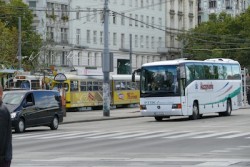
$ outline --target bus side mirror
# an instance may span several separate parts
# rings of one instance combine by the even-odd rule
[[[133,71],[132,76],[132,82],[135,82],[135,72],[137,74],[141,72],[141,69],[137,69]]]

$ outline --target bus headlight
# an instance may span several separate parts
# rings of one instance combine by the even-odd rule
[[[14,113],[11,113],[11,119],[14,119],[15,118],[17,113],[16,112],[12,112]]]
[[[172,104],[172,109],[181,109],[182,107],[182,105],[180,104]]]
[[[146,110],[146,108],[147,110],[146,105],[140,105],[140,110]]]

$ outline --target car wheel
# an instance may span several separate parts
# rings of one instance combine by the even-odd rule
[[[52,121],[50,126],[51,130],[55,130],[58,129],[59,123],[58,117],[56,116],[55,115]]]
[[[199,110],[197,102],[194,102],[193,105],[192,115],[190,116],[189,117],[190,120],[195,120],[199,118]]]
[[[23,118],[20,118],[17,123],[17,124],[15,128],[15,132],[19,133],[23,133],[25,130],[25,122]]]

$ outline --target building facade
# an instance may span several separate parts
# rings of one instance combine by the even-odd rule
[[[249,5],[249,0],[198,0],[198,23],[204,22],[209,20],[209,15],[213,13],[214,13],[218,14],[222,12],[227,12],[225,13],[229,14],[234,17],[234,16],[238,15],[246,10]]]
[[[34,14],[35,18],[33,27],[43,36],[44,41],[44,45],[39,54],[41,59],[46,64],[55,66],[58,70],[65,71],[76,69],[94,69],[102,71],[102,54],[104,45],[103,12],[104,0],[91,0],[87,1],[75,0],[48,0],[44,1],[30,0],[24,0],[30,7],[35,9]],[[132,66],[134,70],[139,67],[144,63],[166,59],[166,54],[160,51],[165,51],[165,6],[163,0],[109,0],[110,15],[109,20],[109,47],[110,51],[113,55],[114,73],[127,73],[130,61],[130,43],[132,43]],[[130,40],[130,33],[132,37]]]
[[[167,53],[168,59],[171,59],[183,57],[187,56],[182,53],[182,49],[184,45],[184,42],[178,40],[178,35],[182,33],[184,33],[188,30],[194,28],[197,24],[197,0],[168,0],[166,4],[166,43]]]

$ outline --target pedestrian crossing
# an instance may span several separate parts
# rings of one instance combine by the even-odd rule
[[[70,131],[66,132],[62,131],[47,131],[49,132],[44,132],[38,133],[28,132],[20,134],[13,134],[13,139],[16,140],[34,139],[43,140],[54,140],[52,139],[61,140],[78,139],[82,138],[91,139],[117,139],[115,140],[122,139],[151,139],[155,138],[166,139],[184,139],[182,138],[195,139],[215,138],[218,139],[228,139],[239,138],[250,139],[250,132],[230,131],[225,132],[205,131],[200,131],[196,132],[192,131],[87,131],[83,132],[79,131]]]

